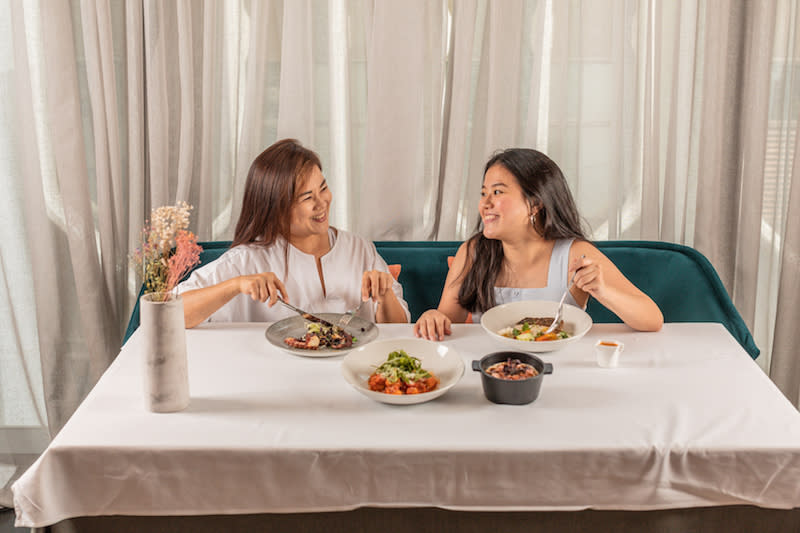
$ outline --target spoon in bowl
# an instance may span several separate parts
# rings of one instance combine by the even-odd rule
[[[553,321],[546,331],[542,335],[551,333],[558,328],[559,325],[562,320],[563,311],[565,299],[573,285],[577,274],[577,269],[573,274],[567,288],[561,298]],[[581,255],[580,259],[585,258],[585,255]]]

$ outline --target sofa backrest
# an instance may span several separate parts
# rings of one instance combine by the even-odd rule
[[[398,280],[402,284],[404,299],[408,302],[412,322],[416,321],[419,316],[426,310],[438,307],[441,294],[448,271],[447,256],[454,256],[461,244],[459,241],[375,241],[375,245],[378,252],[388,264],[400,264],[402,268]]]
[[[721,322],[754,359],[760,353],[747,327],[733,304],[712,265],[702,254],[687,246],[655,241],[596,241],[595,245],[611,260],[630,281],[653,299],[663,312],[665,322]],[[455,241],[375,241],[376,249],[388,264],[400,264],[402,268],[398,281],[402,284],[405,298],[409,305],[413,323],[424,310],[437,307],[448,269],[447,256],[454,256],[461,242]],[[198,267],[214,260],[230,247],[229,241],[200,242],[203,249]],[[616,315],[591,298],[586,309],[595,323],[622,322]],[[125,341],[139,325],[138,299],[126,330]]]

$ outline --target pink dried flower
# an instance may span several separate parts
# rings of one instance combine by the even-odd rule
[[[168,270],[166,286],[166,291],[171,291],[178,283],[194,266],[200,262],[199,256],[203,248],[197,244],[197,237],[191,232],[184,230],[180,230],[175,239],[176,243],[175,252],[168,260]]]

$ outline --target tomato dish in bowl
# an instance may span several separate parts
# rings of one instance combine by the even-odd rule
[[[439,397],[456,385],[463,375],[465,366],[460,354],[446,344],[414,338],[398,338],[376,341],[350,351],[342,362],[341,369],[344,379],[357,391],[370,399],[384,403],[400,405],[423,403]]]

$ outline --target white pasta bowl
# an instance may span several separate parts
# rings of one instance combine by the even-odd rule
[[[539,353],[559,350],[583,337],[592,326],[592,319],[585,311],[573,305],[565,304],[563,311],[563,324],[562,329],[570,335],[568,338],[549,341],[525,341],[506,337],[498,333],[502,329],[512,326],[525,317],[541,318],[548,317],[554,317],[558,306],[558,302],[539,300],[527,300],[498,305],[485,312],[481,318],[481,324],[488,334],[498,345],[508,349]]]
[[[445,344],[414,338],[396,338],[377,341],[350,351],[342,361],[341,369],[344,379],[359,392],[369,398],[379,402],[398,405],[408,405],[426,402],[442,396],[460,380],[464,373],[465,366],[462,357],[452,348]],[[422,368],[434,374],[441,381],[436,389],[425,393],[396,395],[369,390],[368,380],[378,366],[387,360],[390,352],[402,350],[409,355],[420,359]]]

